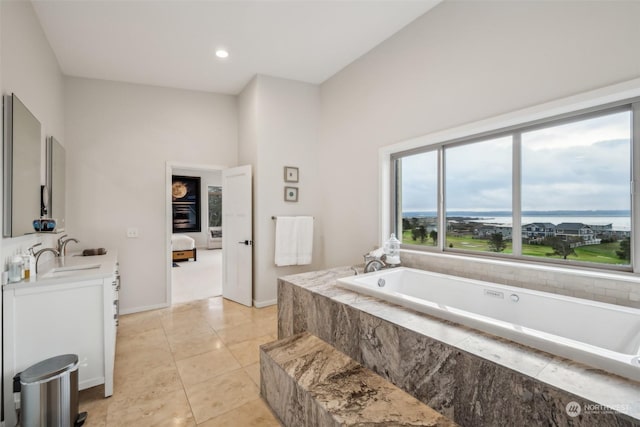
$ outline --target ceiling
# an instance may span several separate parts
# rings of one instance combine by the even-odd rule
[[[64,75],[230,94],[238,94],[255,74],[261,74],[319,84],[436,5],[441,0],[301,0],[287,1],[143,0],[139,1],[93,0],[32,0],[35,10]],[[230,56],[223,60],[216,58],[214,51],[221,47],[228,49]]]

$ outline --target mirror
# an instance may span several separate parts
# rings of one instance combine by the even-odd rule
[[[66,201],[65,186],[65,163],[66,155],[65,150],[59,142],[53,137],[48,137],[46,143],[46,185],[43,194],[43,204],[46,210],[45,217],[56,219],[56,231],[64,231],[65,225],[65,205]]]
[[[3,237],[15,237],[34,232],[32,221],[39,217],[40,208],[41,162],[41,124],[16,96],[12,94],[3,96],[4,118],[4,162]]]

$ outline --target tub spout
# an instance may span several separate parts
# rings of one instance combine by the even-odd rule
[[[377,259],[377,258],[371,260],[367,262],[364,269],[364,273],[375,272],[373,271],[378,271],[387,267],[387,264],[381,259]]]

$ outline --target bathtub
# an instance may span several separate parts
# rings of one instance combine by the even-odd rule
[[[402,267],[339,279],[338,284],[351,290],[381,299],[497,336],[634,380],[640,382],[640,310],[621,306],[486,282],[408,268]]]

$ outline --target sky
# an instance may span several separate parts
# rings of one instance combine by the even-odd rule
[[[630,210],[630,141],[631,115],[628,111],[522,133],[522,210]],[[447,148],[445,152],[445,199],[448,211],[511,210],[512,181],[511,170],[512,149],[511,136]],[[436,211],[437,202],[437,156],[435,151],[402,158],[402,211]]]

